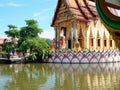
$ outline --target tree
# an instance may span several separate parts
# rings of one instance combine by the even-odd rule
[[[43,30],[42,29],[38,27],[37,22],[36,20],[25,20],[27,26],[22,27],[20,31],[20,36],[25,39],[31,38],[38,37],[38,32],[40,35]]]
[[[5,34],[9,37],[11,37],[12,41],[13,42],[7,43],[4,45],[5,49],[5,51],[9,52],[8,53],[12,51],[12,52],[14,56],[14,50],[17,45],[16,46],[17,39],[19,36],[19,29],[18,31],[17,26],[10,24],[12,25],[8,25],[8,29],[9,27],[8,31],[5,31]]]
[[[48,45],[45,40],[40,38],[38,35],[38,32],[40,35],[43,30],[40,28],[39,28],[37,24],[38,24],[36,20],[25,20],[26,24],[26,26],[22,27],[20,31],[19,47],[20,51],[21,51],[26,53],[29,49],[30,56],[29,54],[28,57],[31,57],[29,58],[28,59],[32,58],[30,59],[33,59],[34,56],[34,59],[41,60],[44,53],[45,51],[46,53]]]
[[[52,41],[51,39],[46,39],[47,44],[49,45],[53,42]]]
[[[9,30],[7,31],[5,31],[5,33],[8,37],[17,38],[19,37],[19,30],[17,30],[17,26],[13,25],[8,25]]]

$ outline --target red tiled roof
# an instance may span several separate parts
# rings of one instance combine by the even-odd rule
[[[0,44],[3,44],[4,43],[6,39],[2,38],[0,38]]]
[[[97,17],[96,7],[95,9],[95,3],[91,1],[86,0],[88,1],[84,0],[65,0],[65,1],[67,5],[69,10],[77,20],[79,20],[83,22],[87,22],[91,19],[97,19],[98,15]],[[59,8],[62,1],[63,0],[58,0],[58,2],[54,16],[51,26],[53,26],[56,19]]]
[[[3,44],[7,42],[12,42],[12,39],[10,38],[0,38],[0,44]]]

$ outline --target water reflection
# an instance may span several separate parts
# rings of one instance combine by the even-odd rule
[[[120,63],[108,63],[110,64],[104,63],[106,64],[22,64],[4,65],[0,65],[0,90],[120,90]]]

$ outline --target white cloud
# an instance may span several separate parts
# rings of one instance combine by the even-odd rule
[[[33,18],[37,20],[40,20],[40,16],[43,20],[44,16],[41,15],[40,12],[37,12],[33,14]]]
[[[47,9],[43,9],[43,10],[39,12],[35,12],[33,15],[34,18],[41,21],[43,20],[47,20],[49,17],[50,16],[45,14],[47,13],[52,9],[50,8],[45,8]]]
[[[43,14],[53,9],[49,7],[50,8],[46,8],[41,11],[42,15]]]
[[[37,12],[33,14],[34,17],[38,17],[40,14],[40,12]]]
[[[45,31],[44,31],[39,35],[40,37],[45,38],[54,39],[55,37],[55,35],[54,30],[47,30]]]
[[[47,13],[47,12],[51,10],[50,8],[45,8],[47,9],[43,9],[39,12],[37,12],[33,14],[34,17],[38,17],[39,15],[43,15]]]
[[[34,19],[42,21],[46,20],[48,17],[48,16],[43,15],[40,13],[34,13],[33,18],[34,16]]]
[[[20,7],[24,5],[22,4],[20,4],[11,2],[6,4],[9,6],[14,7]]]
[[[33,16],[35,19],[44,20],[45,19],[45,15],[43,15],[39,12],[37,12],[33,14]]]

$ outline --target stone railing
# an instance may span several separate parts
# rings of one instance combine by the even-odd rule
[[[60,51],[52,53],[51,54],[51,58],[50,56],[48,62],[53,63],[100,63],[115,62],[119,62],[120,60],[120,51],[111,50],[107,50],[105,51],[83,51],[79,52],[67,51],[63,51],[65,52]]]

